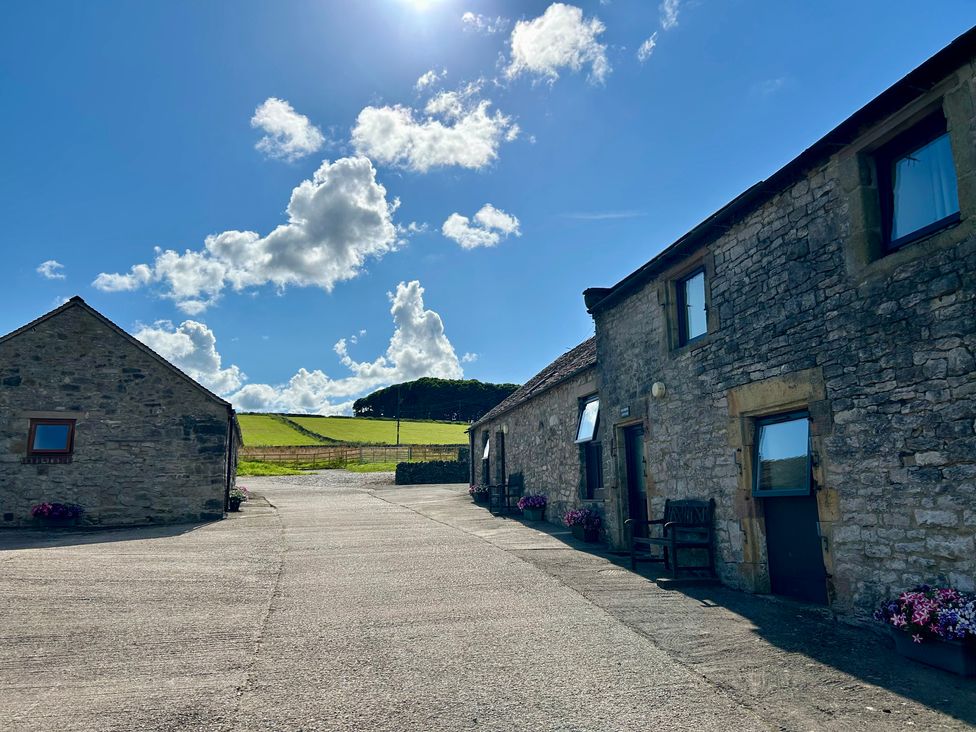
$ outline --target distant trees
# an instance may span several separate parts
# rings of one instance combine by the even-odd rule
[[[423,419],[461,421],[471,421],[476,420],[507,397],[518,388],[518,384],[498,384],[486,383],[475,380],[452,380],[427,377],[382,389],[355,401],[353,407],[354,415],[362,417],[378,417],[395,418],[397,414],[397,403],[399,399],[399,415],[401,419]]]

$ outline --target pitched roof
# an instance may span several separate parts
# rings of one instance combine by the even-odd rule
[[[40,324],[63,313],[71,308],[80,308],[89,314],[137,348],[190,383],[212,400],[229,408],[231,404],[215,394],[140,341],[128,333],[89,305],[79,296],[74,296],[64,304],[0,338],[0,345],[34,328]]]
[[[575,347],[555,360],[478,420],[472,424],[471,429],[480,424],[496,417],[538,396],[573,376],[596,365],[596,340],[594,336]]]
[[[700,223],[645,264],[609,288],[589,288],[584,293],[588,312],[592,314],[610,307],[625,295],[636,290],[653,279],[662,270],[702,244],[723,234],[731,226],[786,189],[794,182],[842,148],[853,142],[869,127],[897,112],[929,90],[976,56],[976,28],[974,26],[861,108],[779,170],[751,187]]]

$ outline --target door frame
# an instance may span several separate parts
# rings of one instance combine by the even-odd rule
[[[734,448],[739,477],[734,507],[743,535],[742,559],[738,561],[738,569],[745,588],[760,593],[771,593],[768,569],[765,518],[762,501],[753,496],[755,461],[755,423],[758,418],[802,411],[809,415],[813,490],[817,504],[822,554],[827,581],[828,607],[836,602],[832,537],[833,527],[840,520],[839,502],[836,489],[826,481],[827,470],[824,440],[832,432],[832,415],[820,367],[744,384],[728,391],[729,429],[729,444]]]
[[[647,513],[651,513],[650,506],[654,483],[648,471],[649,460],[648,447],[649,426],[646,420],[638,417],[614,423],[612,427],[611,455],[614,470],[613,474],[615,485],[608,492],[608,498],[611,494],[615,503],[613,514],[616,518],[616,526],[612,528],[616,536],[611,535],[611,541],[616,548],[629,550],[626,540],[627,534],[624,521],[629,517],[629,502],[626,467],[625,433],[628,428],[639,426],[644,427],[644,437],[641,443],[643,463],[645,471],[644,476],[648,500]]]

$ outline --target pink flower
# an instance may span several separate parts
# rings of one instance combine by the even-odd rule
[[[907,624],[907,620],[905,614],[899,614],[892,617],[891,622],[895,627],[901,627]]]
[[[917,634],[912,634],[912,638],[915,643],[922,643],[922,639],[921,635]]]

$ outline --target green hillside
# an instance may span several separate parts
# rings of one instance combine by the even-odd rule
[[[289,418],[304,428],[325,438],[340,442],[386,444],[396,444],[396,420],[360,419],[354,418],[306,416]],[[401,421],[400,430],[400,444],[465,444],[468,440],[466,433],[467,424],[418,421]]]
[[[294,429],[274,416],[259,414],[242,414],[238,416],[245,446],[293,446],[322,444],[325,440],[317,440]]]
[[[243,414],[238,416],[245,446],[294,446],[341,443],[385,444],[396,445],[396,422],[392,420],[334,417],[306,416],[282,416],[265,414]],[[468,440],[466,434],[467,424],[421,421],[402,421],[400,428],[400,444],[466,444]],[[288,425],[289,421],[322,438],[317,438]]]

